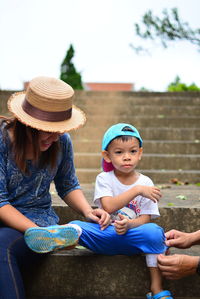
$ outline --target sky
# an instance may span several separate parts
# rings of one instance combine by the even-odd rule
[[[59,78],[61,64],[70,45],[73,44],[75,55],[73,61],[77,71],[81,73],[83,82],[114,82],[133,83],[136,91],[143,87],[152,91],[165,91],[169,83],[173,81],[178,74],[182,82],[188,84],[195,83],[200,87],[200,54],[196,47],[187,42],[170,43],[169,49],[163,49],[158,43],[153,44],[143,40],[136,36],[134,28],[134,23],[141,23],[142,16],[150,9],[161,18],[163,9],[178,8],[180,18],[186,22],[194,29],[200,28],[200,0],[71,0],[0,0],[0,89],[19,90],[23,89],[23,82],[28,81],[37,76],[44,75]],[[150,54],[137,55],[130,44],[147,46],[150,50]]]

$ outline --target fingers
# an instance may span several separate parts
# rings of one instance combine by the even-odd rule
[[[160,189],[154,186],[150,186],[152,187],[146,187],[148,188],[147,191],[146,197],[150,199],[155,202],[158,202],[162,196]]]
[[[166,238],[169,239],[174,239],[177,234],[178,236],[179,231],[173,229],[165,233]]]
[[[165,243],[168,247],[177,247],[178,246],[178,242],[177,239],[173,239],[169,240],[166,240]]]
[[[101,209],[95,209],[93,212],[93,214],[95,214],[97,219],[96,222],[99,223],[99,224],[101,228],[101,230],[104,230],[110,223],[110,215],[105,211]]]
[[[170,266],[175,264],[177,260],[176,255],[166,256],[162,254],[159,254],[157,259],[158,259],[159,266],[163,268],[161,269],[164,269],[164,267]]]
[[[115,222],[115,229],[117,233],[117,234],[121,235],[126,233],[127,229],[127,227],[123,225],[120,225]]]
[[[160,270],[163,276],[168,279],[177,279],[175,278],[176,274],[175,268],[174,268],[176,263],[174,259],[174,256],[164,256],[163,254],[159,254],[157,259],[158,261],[158,267]]]
[[[129,219],[128,216],[123,215],[119,213],[118,215],[120,219],[121,220],[125,219]]]
[[[165,256],[161,254],[158,257],[158,267],[160,270],[163,276],[164,276],[168,279],[179,279],[183,277],[191,275],[195,273],[196,273],[196,268],[198,264],[199,260],[199,257],[194,256],[190,256],[178,254],[175,254],[171,256]]]
[[[123,220],[125,216],[119,213],[118,216],[120,219],[121,220]]]
[[[119,229],[115,228],[116,232],[118,235],[122,235],[126,233],[126,231],[123,227],[123,229]]]
[[[115,231],[116,229],[117,234],[125,234],[128,229],[128,220],[126,216],[119,214],[117,215],[119,216],[121,220],[116,220],[114,225],[115,227]]]
[[[155,202],[159,201],[162,196],[160,189],[156,187],[153,187],[152,194],[152,200]]]
[[[110,215],[108,214],[105,219],[101,221],[100,219],[99,223],[101,228],[101,230],[103,230],[110,225],[111,221],[110,219]]]
[[[165,233],[166,239],[165,243],[167,246],[171,246],[179,248],[189,248],[191,245],[188,236],[188,234],[180,231],[174,230],[170,230],[169,232]]]

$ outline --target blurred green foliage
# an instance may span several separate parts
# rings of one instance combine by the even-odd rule
[[[190,91],[200,91],[200,88],[194,83],[193,83],[189,85],[184,84],[186,83],[181,82],[180,77],[178,76],[176,76],[175,80],[168,85],[167,90],[167,91],[171,92],[175,92]]]
[[[71,44],[61,65],[61,72],[60,79],[67,83],[74,89],[79,89],[79,90],[83,89],[82,79],[81,78],[81,74],[77,72],[73,63],[72,60],[74,56],[75,52],[72,44]]]

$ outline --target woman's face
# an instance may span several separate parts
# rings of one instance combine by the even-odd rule
[[[39,147],[41,152],[48,150],[48,149],[53,143],[54,142],[58,141],[59,137],[63,134],[57,133],[56,132],[54,133],[42,131],[39,131]]]

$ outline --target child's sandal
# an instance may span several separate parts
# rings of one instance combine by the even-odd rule
[[[146,299],[173,299],[172,295],[170,291],[165,290],[161,292],[154,295],[151,294],[153,293],[149,293],[146,295]]]

